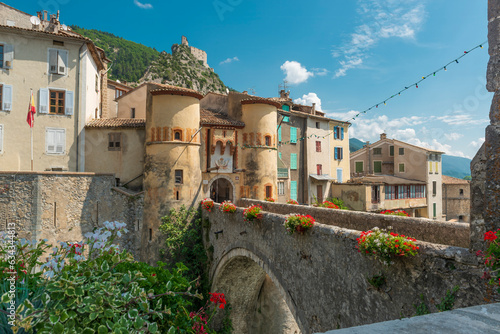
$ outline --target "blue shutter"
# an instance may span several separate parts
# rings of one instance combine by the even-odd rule
[[[337,136],[337,128],[339,127],[335,126],[334,129],[334,139],[338,139]]]
[[[343,148],[341,147],[339,148],[340,154],[340,160],[344,159],[343,158]]]
[[[334,159],[337,160],[338,160],[338,152],[337,148],[334,148]]]
[[[290,169],[296,170],[297,168],[297,154],[292,153],[290,157]]]
[[[74,93],[71,91],[66,91],[65,98],[65,114],[68,115],[73,115],[74,105]]]
[[[282,152],[280,152],[278,153],[280,160],[282,157]]]
[[[278,129],[278,141],[281,142],[282,140],[282,134],[281,136],[282,131],[281,128],[282,130],[281,125]]]
[[[345,128],[341,127],[341,140],[344,140],[344,129]]]
[[[297,187],[297,181],[291,181],[290,188],[290,198],[294,200],[297,200],[297,192],[298,194]]]
[[[297,128],[293,127],[291,127],[290,130],[290,142],[292,143],[296,143],[297,141]]]
[[[283,118],[283,122],[289,122],[290,120],[288,116],[284,116]]]
[[[49,111],[49,90],[46,88],[40,88],[39,93],[39,107],[38,112],[42,114],[47,114]]]
[[[290,111],[290,107],[287,105],[283,105],[282,108],[282,110],[286,111]]]

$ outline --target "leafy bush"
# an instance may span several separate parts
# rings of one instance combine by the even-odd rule
[[[326,200],[336,205],[339,209],[344,210],[349,210],[349,208],[345,205],[344,201],[338,198],[331,197]]]
[[[261,212],[262,208],[262,207],[257,205],[253,205],[244,209],[243,214],[244,220],[247,222],[252,222],[256,220],[260,220],[262,217],[263,216]]]
[[[327,201],[325,201],[320,204],[318,204],[318,208],[319,207],[334,209],[339,209],[339,207],[335,204],[331,202]]]
[[[199,293],[190,293],[191,287],[189,281],[181,275],[188,269],[182,264],[172,273],[162,267],[155,268],[143,263],[137,263],[129,252],[120,250],[114,242],[122,233],[126,232],[125,224],[104,222],[104,227],[85,235],[86,240],[76,244],[61,242],[59,247],[53,249],[46,262],[42,264],[38,259],[52,247],[44,241],[38,242],[15,241],[4,234],[0,248],[0,253],[3,259],[10,259],[14,248],[17,271],[11,269],[5,261],[1,264],[10,271],[2,273],[18,280],[21,285],[31,282],[31,289],[27,291],[24,300],[14,300],[10,288],[2,291],[1,301],[8,304],[12,301],[15,305],[17,318],[12,329],[16,333],[20,328],[27,332],[46,333],[148,333],[188,331],[192,331],[198,321],[190,316],[186,308],[192,306],[191,301],[185,298],[203,298]],[[34,269],[39,264],[41,269],[36,274]],[[208,313],[210,304],[202,311]],[[7,327],[2,328],[9,332]]]
[[[479,250],[476,254],[479,256],[482,256],[487,270],[484,273],[483,278],[488,279],[490,284],[497,288],[497,290],[500,294],[500,245],[499,241],[500,233],[500,229],[495,232],[493,231],[487,231],[484,235],[484,240],[488,242],[488,247],[485,253]]]

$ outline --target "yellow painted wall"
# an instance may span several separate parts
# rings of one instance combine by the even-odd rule
[[[148,86],[147,84],[121,97],[117,100],[118,106],[117,118],[131,118],[131,108],[135,108],[135,118],[146,118],[146,99]]]
[[[83,43],[78,41],[63,39],[65,46],[53,46],[53,36],[44,37],[23,33],[1,33],[0,42],[14,45],[14,58],[11,69],[0,69],[0,84],[13,85],[12,111],[0,111],[0,123],[3,127],[3,153],[0,153],[0,170],[25,171],[30,170],[31,166],[30,147],[30,128],[26,121],[28,104],[30,100],[30,89],[33,89],[37,112],[33,132],[34,154],[34,171],[43,171],[53,167],[61,167],[65,170],[77,171],[77,126],[79,110],[79,89],[78,84],[79,50]],[[52,115],[39,113],[39,88],[48,88],[65,89],[74,92],[74,104],[73,115]],[[68,75],[48,74],[48,51],[49,47],[68,51]],[[46,131],[47,127],[56,128],[64,128],[66,132],[65,154],[46,154]]]

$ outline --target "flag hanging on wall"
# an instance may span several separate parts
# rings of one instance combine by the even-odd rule
[[[34,102],[33,91],[31,91],[31,95],[30,100],[27,117],[27,122],[31,129],[34,125],[34,116],[36,112],[35,104]]]

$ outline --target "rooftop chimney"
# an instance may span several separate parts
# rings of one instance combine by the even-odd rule
[[[47,18],[48,13],[47,10],[44,10],[43,13],[43,20],[45,21],[49,20]]]
[[[312,115],[316,115],[316,103],[312,103]]]
[[[59,23],[60,12],[58,9],[56,18]]]
[[[382,133],[381,135],[380,133],[380,139],[382,140],[387,138],[387,134],[386,133]]]
[[[280,90],[280,98],[284,98],[289,99],[289,97],[290,91]]]

